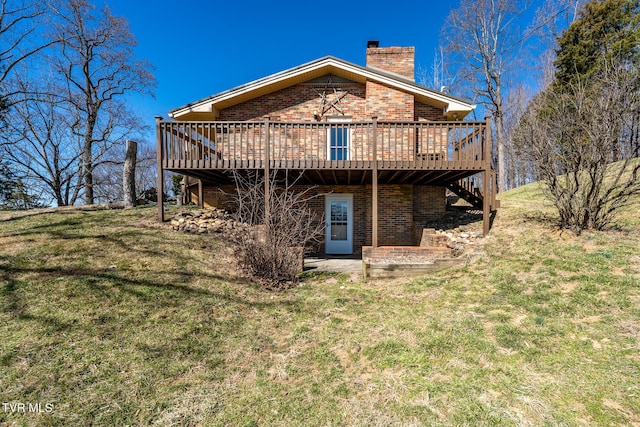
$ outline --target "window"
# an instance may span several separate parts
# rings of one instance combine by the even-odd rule
[[[331,125],[328,129],[327,139],[328,149],[328,160],[350,160],[350,130],[348,126],[339,125],[342,123],[350,122],[352,119],[338,118],[328,118],[328,123],[336,123],[335,125]]]

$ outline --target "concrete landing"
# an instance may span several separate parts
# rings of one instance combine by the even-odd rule
[[[362,273],[362,261],[360,258],[348,257],[344,257],[332,257],[328,258],[314,257],[308,257],[304,259],[304,271],[322,271],[342,273]]]

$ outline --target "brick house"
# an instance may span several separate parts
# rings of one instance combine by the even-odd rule
[[[378,42],[368,42],[365,67],[329,56],[283,71],[175,109],[169,113],[171,121],[156,118],[160,188],[164,169],[185,175],[186,198],[202,206],[223,207],[235,189],[229,170],[298,174],[301,188],[311,186],[318,196],[309,206],[327,219],[326,236],[320,250],[328,254],[358,253],[363,246],[417,245],[426,222],[441,217],[445,212],[447,187],[484,211],[484,232],[489,232],[489,214],[495,207],[495,173],[492,169],[489,121],[462,121],[474,107],[470,102],[416,84],[414,80],[414,47],[378,47]],[[162,203],[159,199],[159,218],[164,221]]]

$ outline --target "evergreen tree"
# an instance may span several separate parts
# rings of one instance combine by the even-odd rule
[[[585,83],[591,80],[596,73],[614,64],[623,64],[627,66],[636,68],[640,63],[640,0],[590,0],[579,13],[579,18],[559,37],[558,44],[556,66],[556,78],[553,89],[562,92],[566,91],[570,85],[580,82]]]
[[[639,155],[640,115],[640,76],[637,69],[640,64],[640,0],[590,0],[580,12],[579,17],[558,39],[555,81],[533,99],[520,121],[516,134],[516,144],[522,154],[534,167],[535,174],[543,181],[547,196],[558,210],[561,226],[573,229],[578,233],[586,229],[603,229],[611,223],[620,208],[628,205],[640,192],[640,163],[635,158]]]
[[[5,163],[0,163],[0,210],[22,210],[45,207],[38,196],[29,193],[25,185],[20,178],[16,177],[10,168]]]
[[[14,182],[13,175],[8,167],[4,164],[0,163],[0,208],[5,205],[5,201],[11,197],[12,188],[14,187]]]

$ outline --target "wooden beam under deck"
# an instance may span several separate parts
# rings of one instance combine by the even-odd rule
[[[427,174],[423,174],[421,175],[411,183],[415,185],[445,185],[450,182],[456,181],[476,173],[478,173],[473,171],[468,171],[432,171]]]
[[[492,176],[491,171],[490,155],[491,145],[491,133],[487,131],[487,135],[484,148],[485,166],[483,174],[483,192],[484,196],[483,201],[483,236],[487,236],[490,230],[491,224],[490,218],[491,212],[491,200],[497,192],[495,190],[494,195],[490,195],[491,187],[490,181]],[[490,118],[486,116],[486,129],[490,129]]]
[[[367,173],[368,172],[364,171],[361,178],[360,184],[363,185],[364,185],[365,181],[367,177]]]
[[[379,170],[377,176],[378,184],[400,184],[445,186],[449,183],[479,173],[473,170],[452,171],[448,170],[433,171],[425,170],[408,171],[404,170]],[[284,179],[287,174],[291,176],[301,174],[297,182],[302,185],[366,185],[371,183],[372,171],[362,170],[341,171],[333,169],[329,170],[287,170],[271,169],[272,172],[276,173],[279,179]],[[233,175],[230,171],[199,169],[172,169],[173,172],[186,175],[201,180],[206,184],[223,185],[233,183]],[[241,174],[258,173],[255,169],[236,170],[234,171]]]
[[[423,161],[339,161],[317,160],[270,160],[267,166],[263,160],[230,160],[220,159],[198,160],[181,160],[165,160],[163,166],[167,170],[180,169],[229,170],[256,169],[263,170],[267,167],[272,170],[280,170],[284,169],[293,170],[341,170],[346,171],[373,170],[375,162],[376,170],[407,171],[416,170],[420,171],[447,170],[456,171],[471,170],[479,172],[483,171],[484,164],[479,161],[441,161],[437,162]]]
[[[411,177],[417,173],[417,171],[413,170],[415,171],[410,171],[405,174],[399,182],[405,184]]]
[[[321,173],[317,170],[315,170],[316,173],[323,185],[326,185],[326,182],[324,178]]]
[[[404,171],[397,171],[391,176],[390,181],[394,181],[398,175],[399,175]]]

